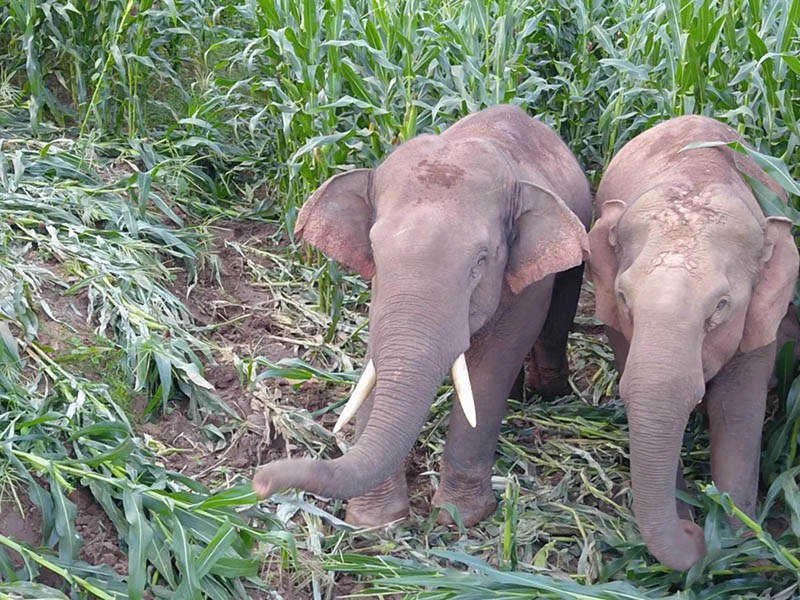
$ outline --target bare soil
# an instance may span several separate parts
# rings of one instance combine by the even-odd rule
[[[19,503],[11,498],[4,499],[0,506],[0,533],[15,540],[36,546],[41,543],[41,515],[39,509],[30,501],[25,493],[21,492],[17,494]],[[19,569],[24,564],[21,557],[16,551],[10,551],[11,558],[15,568]]]
[[[84,488],[80,488],[67,495],[68,499],[75,504],[77,513],[75,527],[83,542],[79,555],[79,559],[93,565],[105,565],[122,575],[128,575],[128,558],[122,550],[114,525],[100,506],[95,501],[90,491]],[[0,505],[0,533],[17,541],[37,547],[42,545],[42,523],[41,512],[37,506],[31,502],[26,493],[21,489],[16,498],[5,498]],[[60,576],[41,566],[37,581],[55,588],[61,588],[64,582]],[[22,557],[16,551],[8,551],[15,569],[21,569],[24,563]]]
[[[284,244],[271,242],[276,229],[260,223],[255,224],[222,222],[215,225],[212,252],[216,257],[217,265],[201,270],[197,282],[189,282],[186,271],[178,272],[173,290],[190,310],[197,324],[211,328],[206,338],[221,349],[214,356],[216,364],[207,367],[203,376],[214,386],[219,397],[242,417],[240,428],[222,452],[217,452],[211,440],[206,438],[199,427],[188,419],[180,406],[157,419],[139,426],[139,430],[171,446],[175,451],[163,457],[167,467],[204,481],[209,474],[223,466],[250,476],[254,467],[286,456],[285,442],[279,433],[268,432],[263,403],[253,391],[242,386],[233,357],[251,358],[259,356],[274,362],[299,355],[297,348],[278,341],[272,318],[277,310],[267,287],[255,279],[253,266],[266,266],[264,258],[252,253],[242,256],[234,244],[276,253],[284,250]],[[316,382],[306,382],[296,392],[285,379],[269,382],[273,395],[310,412],[326,407],[333,401],[334,387]],[[323,426],[332,426],[336,419],[335,415],[325,414],[320,421]],[[226,421],[219,417],[210,417],[208,422],[221,426]]]
[[[92,565],[105,565],[122,575],[128,575],[128,559],[126,554],[122,551],[115,527],[102,508],[94,499],[90,491],[85,488],[78,488],[67,497],[76,504],[77,515],[75,524],[78,532],[84,540],[80,553],[80,559]]]

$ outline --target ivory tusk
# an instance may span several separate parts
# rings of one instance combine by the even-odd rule
[[[353,417],[370,394],[376,383],[376,371],[372,360],[369,360],[362,373],[361,377],[351,395],[333,429],[333,433],[338,433],[345,424]]]
[[[469,424],[474,428],[477,426],[476,410],[466,362],[465,355],[462,353],[453,364],[451,372],[454,385],[460,405]]]

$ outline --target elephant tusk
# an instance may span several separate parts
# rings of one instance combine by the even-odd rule
[[[465,356],[463,353],[454,361],[451,371],[453,381],[459,402],[466,418],[471,427],[475,428],[477,424],[476,410]]]
[[[362,375],[345,406],[333,429],[333,433],[338,433],[345,424],[353,417],[370,394],[376,383],[376,371],[373,361],[369,360],[363,371]]]

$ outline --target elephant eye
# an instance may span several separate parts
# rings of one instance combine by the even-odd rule
[[[470,270],[470,276],[472,279],[476,279],[480,277],[482,272],[482,268],[486,264],[487,260],[487,254],[481,254],[478,258],[474,266]]]
[[[727,298],[720,299],[715,307],[714,311],[706,321],[705,328],[707,332],[714,329],[723,323],[728,318],[723,312],[729,305],[731,301]]]

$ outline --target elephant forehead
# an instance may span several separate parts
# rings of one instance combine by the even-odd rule
[[[679,249],[674,250],[661,250],[655,253],[650,259],[647,271],[652,272],[659,268],[672,269],[678,268],[683,269],[693,275],[697,276],[699,272],[699,268],[703,262],[702,257],[693,255],[693,253]]]
[[[710,224],[724,224],[727,220],[727,208],[724,203],[717,199],[716,195],[705,190],[697,191],[679,186],[663,186],[643,194],[636,202],[632,208],[631,213],[636,213],[648,219],[657,226],[664,234],[679,233]]]
[[[414,175],[418,181],[427,186],[428,185],[450,188],[464,181],[467,172],[463,167],[456,163],[451,161],[431,159],[433,160],[423,159],[417,163]]]
[[[709,268],[728,270],[731,263],[748,271],[755,270],[764,243],[763,222],[759,222],[744,203],[723,193],[718,189],[706,189],[696,192],[686,188],[672,187],[644,194],[623,216],[618,226],[618,237],[624,241],[623,246],[628,246],[627,254],[648,272],[658,269],[683,269],[692,274],[702,273]]]
[[[439,138],[428,137],[419,141],[414,140],[400,147],[376,170],[375,189],[378,194],[398,192],[431,199],[452,197],[471,191],[483,194],[502,189],[512,182],[508,162],[500,151],[484,140],[477,139],[468,141],[444,142]],[[456,194],[447,194],[449,190]]]
[[[713,187],[696,190],[675,186],[649,191],[638,199],[620,220],[619,231],[621,236],[634,235],[638,229],[646,229],[649,237],[655,236],[675,245],[678,250],[693,251],[699,242],[710,236],[716,239],[740,240],[744,244],[760,249],[763,243],[764,227],[764,216],[756,216],[744,202],[721,187]]]

